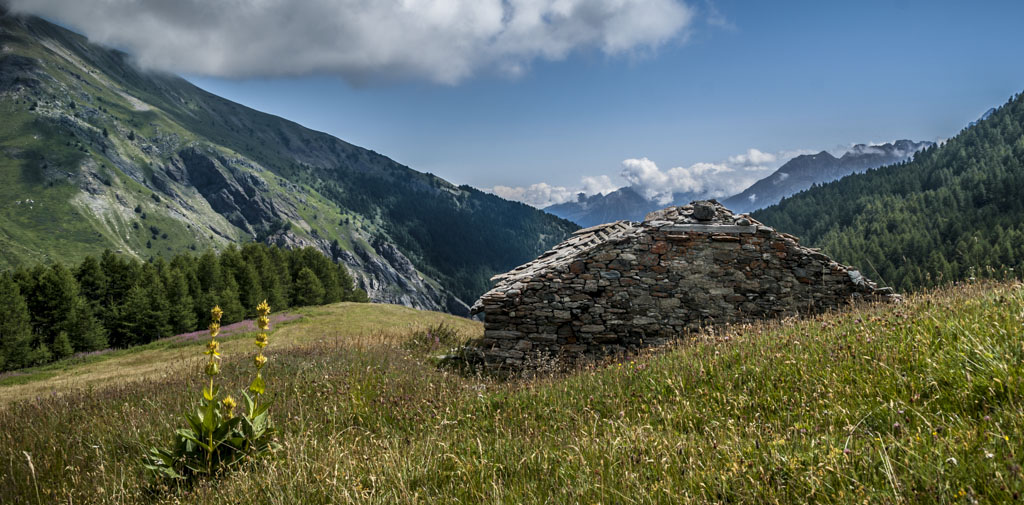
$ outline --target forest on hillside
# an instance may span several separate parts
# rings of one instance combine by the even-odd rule
[[[210,309],[217,304],[223,309],[222,324],[229,324],[254,316],[256,305],[266,299],[276,312],[289,307],[316,305],[345,301],[367,302],[366,293],[357,287],[343,265],[336,264],[314,248],[288,250],[256,243],[248,243],[239,248],[232,245],[219,254],[209,251],[200,255],[180,254],[167,261],[159,257],[144,263],[107,250],[98,258],[90,256],[72,269],[56,263],[0,273],[0,304],[6,313],[0,320],[0,371],[44,364],[77,353],[145,344],[160,338],[204,328],[210,323]]]
[[[820,247],[840,262],[855,265],[880,282],[904,291],[934,286],[949,281],[982,276],[1019,276],[1024,267],[1024,98],[1019,93],[989,117],[966,129],[940,146],[933,146],[918,153],[911,161],[876,169],[803,191],[771,207],[752,213],[758,220],[801,238],[804,243]]]

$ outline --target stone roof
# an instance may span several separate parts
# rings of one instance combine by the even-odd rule
[[[520,292],[526,283],[548,273],[567,269],[570,264],[601,244],[630,238],[647,229],[662,229],[667,232],[736,233],[754,233],[761,224],[746,215],[737,216],[715,200],[694,202],[684,206],[673,206],[649,213],[642,223],[621,220],[578,230],[568,239],[556,245],[534,260],[491,278],[497,284],[474,304],[472,312],[477,313],[482,310],[484,301],[504,298],[511,291]]]
[[[510,287],[514,283],[531,279],[540,272],[550,270],[560,266],[567,266],[575,258],[599,245],[609,241],[623,237],[637,228],[637,224],[623,220],[579,230],[573,233],[570,238],[558,244],[532,261],[515,268],[508,272],[494,276],[490,279],[498,283],[490,292],[501,291]]]

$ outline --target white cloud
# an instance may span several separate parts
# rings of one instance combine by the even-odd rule
[[[548,206],[571,201],[576,199],[576,192],[562,186],[552,186],[546,183],[542,182],[525,187],[513,187],[497,185],[490,189],[492,193],[508,200],[518,201],[537,208],[543,208]]]
[[[732,172],[732,168],[724,164],[706,163],[697,163],[687,167],[674,167],[664,171],[658,168],[656,163],[645,157],[644,158],[623,160],[621,175],[631,187],[647,199],[655,201],[663,205],[671,202],[675,193],[708,193],[720,197],[720,188],[714,187],[716,181],[720,180],[723,173]]]
[[[506,199],[522,202],[537,208],[544,208],[549,206],[576,200],[581,192],[588,196],[599,194],[606,195],[621,187],[614,184],[608,175],[582,177],[581,186],[576,188],[570,188],[563,186],[553,186],[544,182],[537,183],[526,187],[514,187],[497,185],[487,191]]]
[[[775,162],[777,158],[776,154],[766,153],[754,148],[750,148],[745,154],[730,156],[728,160],[730,164],[743,166],[744,168],[751,167],[758,167]]]
[[[515,75],[525,71],[533,59],[561,60],[573,51],[594,48],[612,56],[653,49],[684,33],[694,17],[694,10],[679,0],[304,0],[300,2],[285,0],[8,0],[13,11],[45,16],[74,26],[95,41],[123,49],[134,55],[142,67],[223,77],[285,76],[321,73],[336,74],[355,84],[401,79],[423,79],[443,83],[456,83],[481,70],[495,70]]]
[[[583,186],[581,192],[590,195],[599,194],[606,195],[616,190],[620,187],[614,184],[608,175],[599,175],[601,176],[589,177],[584,177],[580,180]]]
[[[743,153],[728,157],[722,162],[700,162],[687,166],[678,166],[663,170],[652,160],[646,157],[625,159],[620,174],[625,183],[643,197],[663,205],[670,203],[677,194],[686,193],[702,198],[723,198],[737,194],[758,180],[765,177],[795,156],[813,153],[807,150],[782,151],[771,153],[752,148]],[[576,200],[579,192],[588,195],[607,194],[618,188],[607,175],[585,177],[581,178],[581,187],[571,188],[550,185],[543,182],[526,187],[495,186],[490,191],[504,198],[523,202],[539,208]],[[781,178],[786,178],[789,174],[781,174]]]

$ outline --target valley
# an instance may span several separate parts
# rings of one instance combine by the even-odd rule
[[[1024,492],[1024,70],[1013,64],[1024,4],[810,3],[803,5],[655,0],[376,2],[112,2],[99,0],[0,0],[0,383],[0,503],[7,504],[576,504],[947,504],[1018,503]],[[625,187],[608,175],[618,161]]]

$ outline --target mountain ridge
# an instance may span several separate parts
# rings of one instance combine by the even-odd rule
[[[0,263],[13,265],[52,260],[68,254],[71,260],[109,248],[140,258],[166,255],[187,247],[197,250],[257,239],[288,247],[313,246],[347,266],[372,299],[429,309],[464,312],[465,302],[487,289],[489,276],[531,259],[577,227],[529,207],[413,170],[378,153],[211,94],[174,75],[140,71],[131,65],[127,54],[93,45],[80,35],[35,17],[0,14],[0,107],[8,121],[0,129],[0,174],[6,187],[0,194],[0,241],[5,247]]]
[[[854,173],[859,173],[869,169],[904,161],[916,152],[933,144],[927,141],[914,142],[910,140],[903,139],[883,144],[856,144],[838,158],[826,151],[810,155],[800,155],[788,161],[770,175],[756,182],[736,195],[723,199],[722,203],[735,212],[749,212],[778,202],[783,198],[807,189],[816,184],[826,183]]]

